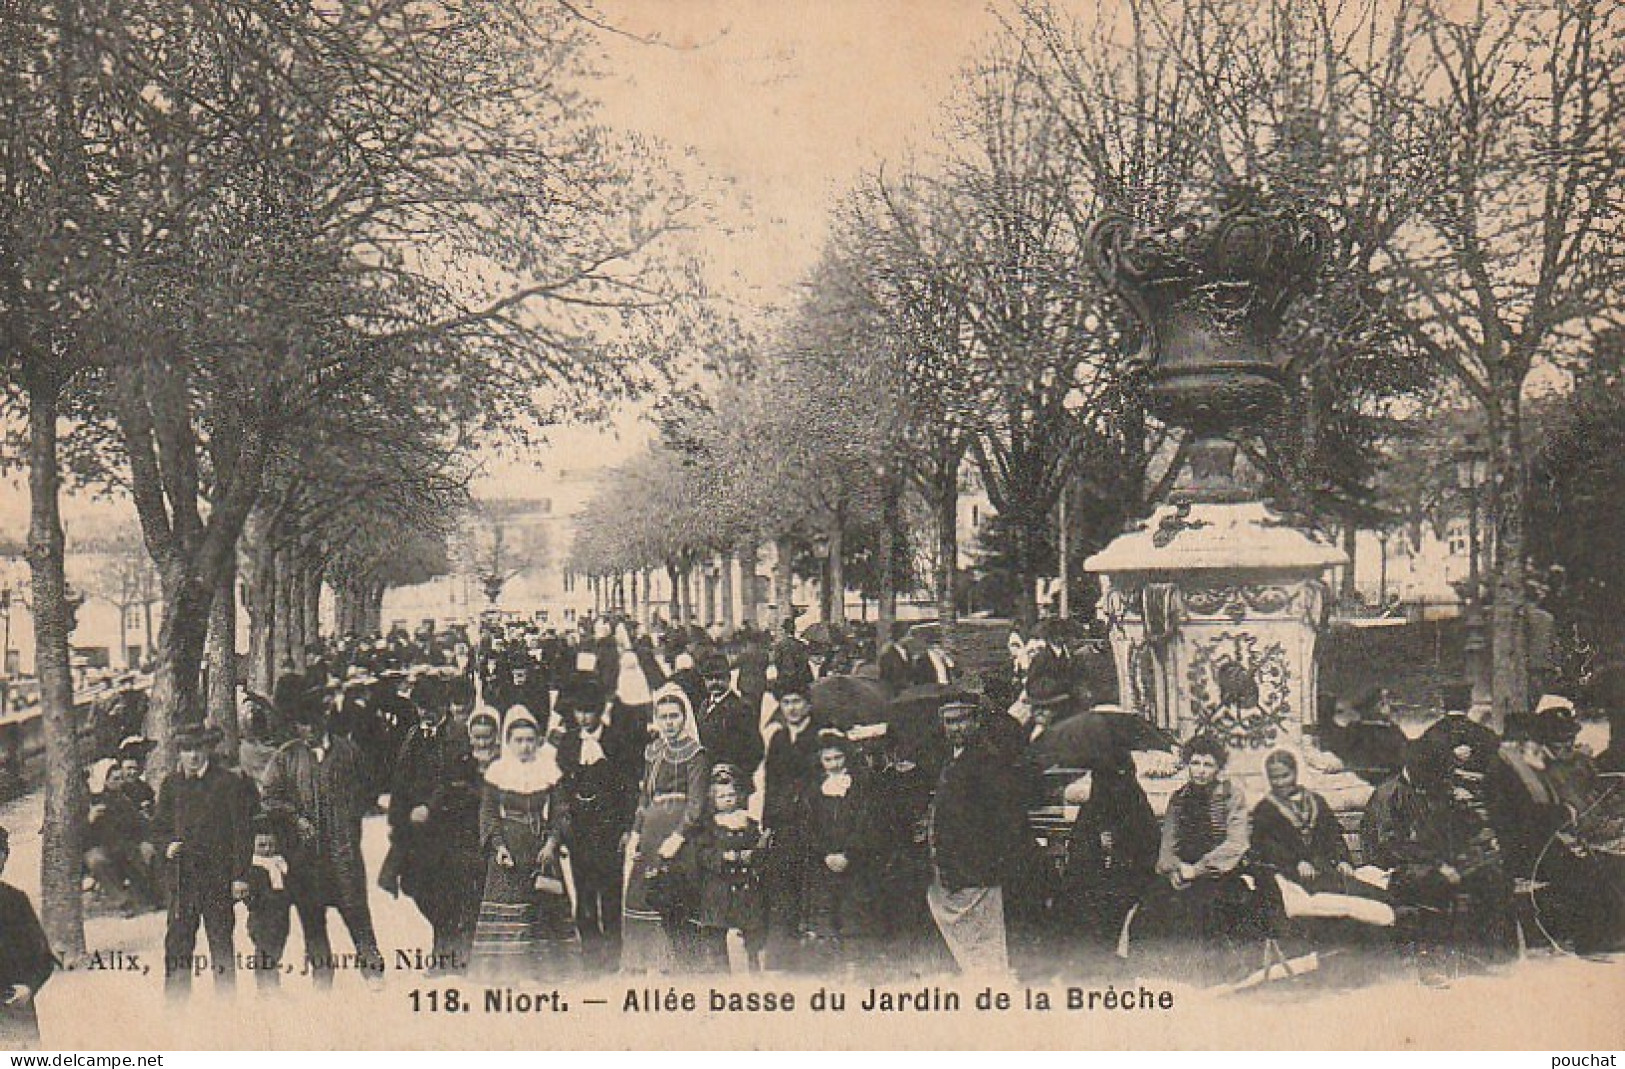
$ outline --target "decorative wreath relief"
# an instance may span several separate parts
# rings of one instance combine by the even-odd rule
[[[1206,643],[1196,647],[1187,674],[1192,712],[1197,722],[1197,731],[1221,738],[1231,747],[1257,749],[1274,744],[1290,709],[1289,696],[1290,670],[1282,643],[1260,644],[1257,636],[1246,632],[1222,632]]]

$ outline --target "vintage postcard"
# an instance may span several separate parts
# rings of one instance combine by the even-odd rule
[[[0,1049],[57,1051],[525,1049],[1617,1049],[1625,1045],[1625,538],[1625,244],[1616,174],[1625,149],[1625,7],[1584,0],[388,0],[12,0],[0,23]]]

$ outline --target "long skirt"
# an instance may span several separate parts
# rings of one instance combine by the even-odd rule
[[[623,907],[621,966],[623,973],[667,973],[675,971],[678,962],[672,934],[688,920],[681,902],[669,900],[674,892],[682,889],[673,886],[657,887],[650,880],[652,862],[657,859],[659,847],[681,824],[686,806],[686,795],[664,794],[657,797],[643,811],[637,853],[630,858]],[[675,860],[665,870],[692,884],[695,872],[692,844],[686,844]]]
[[[1010,971],[1005,924],[1003,891],[1001,887],[967,888],[951,891],[946,889],[938,879],[933,879],[927,894],[931,913],[961,973],[971,977],[1008,975]]]
[[[502,835],[514,860],[514,867],[503,867],[493,855],[487,862],[484,892],[474,932],[472,951],[472,970],[478,979],[494,981],[567,978],[577,974],[579,957],[570,902],[567,893],[538,890],[535,860],[544,839],[528,822],[506,819],[502,823]],[[548,875],[562,887],[561,875],[556,864]]]

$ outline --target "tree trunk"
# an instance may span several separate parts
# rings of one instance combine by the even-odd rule
[[[238,671],[236,644],[236,569],[234,563],[221,578],[211,604],[208,633],[208,709],[210,717],[224,732],[224,751],[234,759],[237,753],[240,734],[235,688]]]
[[[882,506],[882,530],[880,535],[879,554],[880,587],[877,607],[876,650],[883,649],[892,638],[895,629],[899,570],[896,550],[901,534],[901,487],[894,478],[887,482]]]
[[[957,473],[953,479],[944,479],[937,489],[934,505],[938,554],[935,579],[935,592],[938,616],[945,637],[949,632],[950,625],[957,622],[957,605],[956,590],[958,546],[957,531],[958,482]]]
[[[737,553],[740,589],[739,599],[741,610],[739,623],[755,626],[760,622],[757,616],[757,593],[758,585],[756,580],[757,552],[755,545],[748,545]]]
[[[827,576],[828,584],[828,613],[825,619],[833,625],[844,625],[846,621],[845,606],[844,559],[844,533],[842,525],[838,521],[830,532]]]
[[[670,602],[669,606],[672,624],[678,624],[682,622],[681,608],[680,579],[679,572],[674,564],[668,563],[666,567],[667,576],[670,586]]]
[[[1014,532],[1016,547],[1018,590],[1017,614],[1025,633],[1030,633],[1038,621],[1036,549],[1036,540],[1028,523],[1016,523]]]
[[[734,610],[735,592],[734,574],[735,560],[731,553],[724,553],[721,558],[721,567],[720,592],[721,610],[720,619],[725,629],[731,633],[737,625],[736,615]]]
[[[382,612],[383,601],[387,588],[383,582],[373,581],[366,587],[365,609],[368,634],[380,637],[384,632]]]
[[[1489,422],[1492,477],[1490,498],[1495,536],[1491,615],[1492,707],[1488,726],[1500,732],[1510,713],[1529,710],[1529,653],[1526,629],[1526,573],[1525,564],[1527,476],[1523,454],[1520,381],[1499,384]]]
[[[85,788],[78,752],[69,647],[69,627],[64,568],[65,540],[59,509],[60,482],[57,431],[59,393],[55,382],[39,382],[28,385],[30,520],[26,553],[30,567],[33,596],[32,610],[45,754],[45,789],[41,881],[42,922],[53,950],[71,964],[84,956],[85,943],[80,882],[83,864],[82,824]]]
[[[289,623],[289,654],[297,671],[304,672],[307,664],[304,601],[304,589],[306,565],[303,551],[296,546],[290,552],[286,591]]]
[[[167,562],[160,570],[164,596],[149,713],[149,736],[155,744],[154,759],[160,768],[172,767],[175,756],[172,739],[176,726],[201,723],[205,711],[200,683],[213,591],[203,586],[182,561]]]
[[[143,613],[143,623],[144,641],[143,646],[145,663],[151,663],[154,655],[154,648],[153,603],[150,599],[142,602]]]
[[[794,618],[793,589],[791,562],[792,546],[787,538],[780,538],[775,541],[775,560],[772,579],[774,600],[776,608],[774,624],[782,627],[783,623]]]
[[[1344,551],[1348,558],[1348,563],[1344,566],[1340,586],[1340,599],[1345,606],[1353,605],[1358,595],[1356,576],[1357,544],[1358,526],[1351,520],[1346,520],[1343,526],[1342,539]]]
[[[318,643],[321,639],[320,612],[323,577],[323,571],[320,565],[312,564],[304,573],[303,608],[304,614],[304,632],[307,643]]]
[[[244,604],[249,620],[248,656],[247,675],[249,688],[260,695],[270,695],[274,683],[272,630],[274,617],[274,575],[273,554],[264,530],[265,524],[263,517],[256,514],[245,527],[245,555],[247,563]]]

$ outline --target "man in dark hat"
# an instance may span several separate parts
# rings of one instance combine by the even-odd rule
[[[55,970],[56,961],[37,915],[26,894],[8,883],[0,882],[0,1047],[8,1049],[35,1049],[41,1040],[33,998]],[[0,875],[4,872],[10,854],[8,829],[0,826]]]
[[[948,695],[939,707],[939,715],[950,753],[939,778],[932,809],[930,832],[934,878],[927,892],[931,913],[961,971],[968,974],[1004,974],[1009,971],[1003,886],[1026,837],[1026,815],[1006,758],[976,734],[981,709],[974,695]]]
[[[1504,956],[1512,944],[1510,888],[1498,838],[1468,797],[1452,783],[1457,760],[1442,738],[1423,736],[1407,744],[1403,771],[1376,789],[1367,806],[1360,829],[1365,860],[1392,873],[1388,893],[1402,920],[1397,932],[1427,984],[1447,982],[1465,951],[1490,960]]]
[[[1542,773],[1562,816],[1536,855],[1536,866],[1527,874],[1535,880],[1534,903],[1548,933],[1571,945],[1577,953],[1586,954],[1619,950],[1625,937],[1625,871],[1616,848],[1625,814],[1602,780],[1590,755],[1575,744],[1581,728],[1573,702],[1556,694],[1541,697],[1533,724],[1534,739],[1545,751]]]
[[[145,819],[150,819],[156,802],[156,793],[144,778],[147,759],[156,744],[140,735],[133,735],[121,740],[116,756],[121,772],[120,787]]]
[[[393,764],[389,810],[390,850],[378,877],[379,887],[393,895],[405,890],[432,926],[432,968],[437,972],[458,972],[467,964],[473,930],[462,930],[466,914],[460,889],[450,877],[448,851],[454,847],[456,837],[444,808],[446,787],[468,746],[462,730],[450,717],[447,687],[439,677],[424,675],[415,681],[410,695],[419,719],[410,729]]]
[[[374,796],[355,744],[328,731],[327,712],[320,700],[311,695],[294,710],[298,736],[281,746],[264,771],[262,786],[264,809],[280,819],[289,852],[291,891],[304,935],[308,964],[319,986],[330,986],[335,966],[326,930],[328,908],[337,908],[349,932],[368,982],[381,980],[384,966],[371,919],[361,847],[361,822]]]
[[[1445,713],[1424,731],[1421,737],[1444,748],[1452,756],[1452,784],[1470,796],[1470,804],[1487,821],[1495,801],[1490,798],[1489,774],[1499,754],[1501,739],[1496,732],[1472,717],[1473,699],[1471,686],[1465,684],[1450,684],[1441,688],[1440,699]]]
[[[779,717],[769,726],[764,761],[764,794],[761,821],[770,841],[763,863],[764,890],[768,908],[766,952],[770,958],[779,958],[774,967],[793,956],[804,932],[805,809],[809,790],[813,790],[820,771],[818,732],[809,695],[810,677],[784,672],[774,682]]]
[[[1590,706],[1605,715],[1609,724],[1608,740],[1605,748],[1596,756],[1596,767],[1600,773],[1611,774],[1625,773],[1625,662],[1613,662],[1594,671],[1588,694]]]
[[[575,888],[575,921],[588,971],[607,975],[618,967],[621,935],[621,894],[623,847],[635,813],[642,762],[643,732],[641,725],[605,722],[606,697],[596,673],[574,672],[565,677],[557,698],[560,713],[569,727],[558,746],[559,767],[564,774],[570,820],[565,840]]]
[[[769,653],[769,663],[779,677],[787,676],[797,679],[812,679],[812,673],[809,646],[797,634],[794,618],[790,617],[783,621],[781,638],[773,645]]]
[[[1075,668],[1072,654],[1066,643],[1065,627],[1061,620],[1051,618],[1041,621],[1038,630],[1040,643],[1031,655],[1026,677],[1027,693],[1031,702],[1033,694],[1053,695],[1071,692]]]
[[[200,920],[208,937],[210,956],[205,965],[215,975],[217,987],[229,987],[235,980],[233,899],[245,897],[252,849],[252,835],[241,780],[213,757],[219,734],[199,726],[187,726],[177,733],[178,768],[160,786],[151,832],[170,867],[168,921],[165,939],[166,991],[179,997],[188,993],[194,972],[205,962],[194,955]]]
[[[706,699],[697,718],[697,725],[702,745],[713,763],[731,765],[749,780],[762,762],[764,747],[757,720],[740,696],[732,690],[731,668],[725,655],[719,652],[711,652],[704,655],[698,666],[706,688]]]

